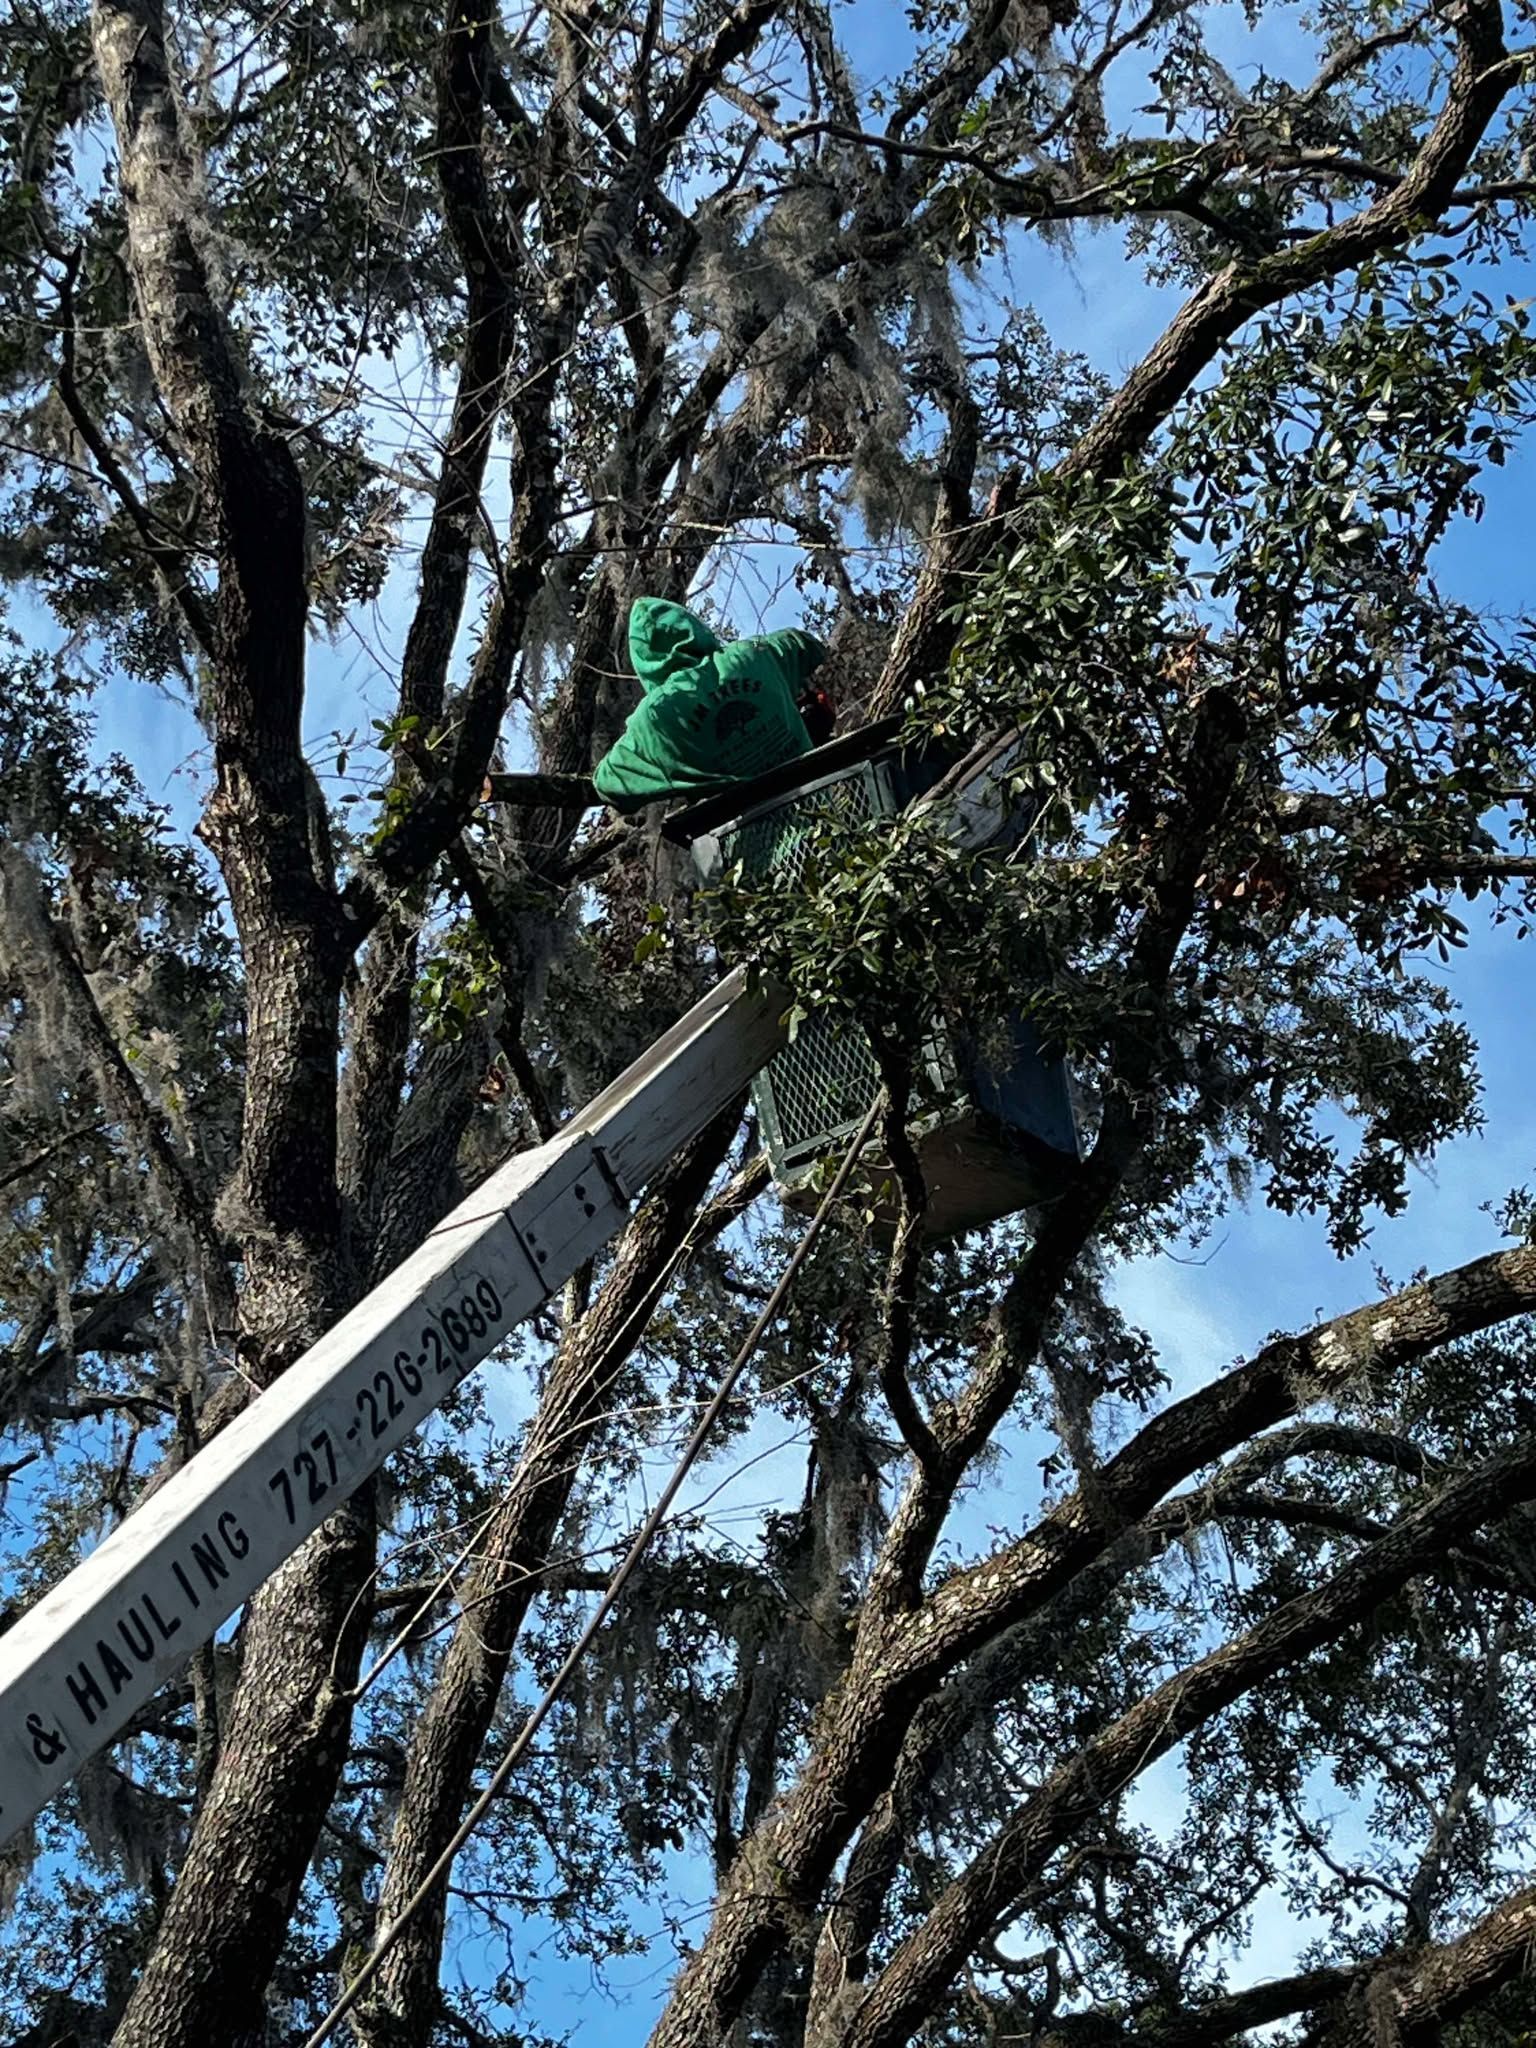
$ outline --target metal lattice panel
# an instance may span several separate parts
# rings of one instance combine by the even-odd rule
[[[790,1164],[803,1147],[814,1153],[859,1124],[879,1086],[879,1074],[864,1032],[846,1020],[812,1016],[804,1020],[793,1042],[771,1060],[764,1077],[770,1102],[759,1101],[759,1112],[774,1125],[775,1150]]]
[[[930,1188],[929,1228],[941,1236],[983,1224],[1056,1195],[1079,1159],[1069,1080],[1059,1055],[1044,1047],[1024,1004],[1007,1019],[1012,1042],[997,1069],[963,1028],[934,1015],[917,1049],[908,1122]],[[804,877],[813,837],[831,837],[826,856],[836,860],[836,833],[896,815],[940,778],[953,752],[884,746],[793,791],[774,781],[775,795],[747,808],[733,823],[721,822],[721,806],[701,806],[690,837],[698,870],[707,881],[734,867],[749,881],[771,875],[795,884]],[[849,1018],[804,1017],[794,1038],[754,1080],[752,1092],[774,1177],[790,1197],[806,1194],[808,1171],[859,1125],[879,1087],[878,1068],[865,1033]],[[1009,841],[1027,833],[1029,818],[993,820],[996,838]]]
[[[812,1157],[861,1120],[879,1085],[878,1070],[863,1032],[846,1021],[812,1016],[803,1020],[794,1040],[773,1059],[753,1089],[770,1154],[785,1171]],[[721,843],[725,863],[740,863],[744,875],[783,874],[796,880],[804,867],[810,827],[827,819],[852,828],[883,812],[881,791],[873,773],[865,766],[753,816]]]
[[[805,793],[798,793],[748,819],[721,843],[725,864],[740,863],[744,876],[755,877],[770,872],[798,879],[804,865],[809,828],[827,819],[852,828],[878,814],[877,788],[869,771],[864,768]]]

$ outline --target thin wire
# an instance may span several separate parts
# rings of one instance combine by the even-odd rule
[[[886,1103],[883,1089],[875,1098],[848,1147],[832,1181],[769,1297],[677,1460],[667,1482],[577,1640],[464,1819],[421,1883],[381,1934],[363,1967],[303,2046],[322,2048],[377,1974],[387,1954],[450,1871],[455,1858],[490,1808],[565,1688],[580,1661],[618,1601],[729,1400],[740,1377],[782,1303],[832,1207],[842,1191]]]
[[[601,1377],[621,1351],[639,1340],[674,1277],[713,1230],[709,1218],[740,1200],[744,1169],[733,1175],[716,1197],[692,1222],[607,1346],[595,1369]],[[491,1524],[528,1471],[527,1446],[498,1500],[477,1521],[470,1539],[422,1600],[413,1615],[357,1683],[351,1696],[355,1704],[363,1697],[394,1657],[412,1640],[442,1593],[450,1588],[458,1571],[477,1554]],[[546,1457],[567,1439],[578,1439],[591,1431],[588,1420],[548,1438],[538,1440],[535,1447],[540,1457]],[[692,1403],[632,1405],[621,1413],[629,1418],[699,1405]],[[579,1458],[551,1475],[557,1478],[579,1468]],[[537,1579],[542,1574],[534,1571],[526,1576]],[[530,1418],[530,1432],[538,1418]]]

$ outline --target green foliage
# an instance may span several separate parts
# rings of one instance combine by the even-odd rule
[[[435,956],[426,965],[417,983],[416,996],[425,1033],[430,1037],[456,1041],[486,1015],[492,994],[498,985],[499,973],[491,944],[472,921],[450,931]]]
[[[583,774],[619,729],[631,685],[621,655],[627,603],[643,589],[702,602],[730,638],[791,587],[838,648],[850,718],[874,691],[937,521],[991,522],[953,587],[954,660],[934,663],[906,707],[905,743],[959,751],[1014,732],[1010,795],[1034,813],[1024,855],[960,854],[938,817],[807,828],[795,879],[730,875],[700,902],[670,846],[637,832],[605,855],[550,809],[482,807],[464,828],[496,916],[485,929],[447,861],[394,896],[311,1044],[341,1046],[336,1245],[354,1277],[383,1269],[508,1152],[648,1047],[716,975],[715,948],[787,989],[790,1030],[821,1017],[915,1055],[937,1022],[983,1038],[1021,1005],[1069,1058],[1088,1144],[1131,1134],[1107,1166],[1085,1252],[1050,1266],[1055,1210],[927,1248],[909,1301],[874,1223],[896,1188],[885,1159],[869,1162],[767,1337],[691,1500],[458,1870],[431,2043],[540,2043],[540,1949],[600,1983],[703,1938],[697,1903],[813,1762],[856,1683],[921,1636],[936,1591],[1020,1537],[1157,1410],[1187,1362],[1158,1349],[1114,1304],[1125,1259],[1206,1236],[1236,1204],[1318,1216],[1341,1254],[1368,1244],[1442,1146],[1485,1110],[1476,1044],[1439,969],[1492,920],[1526,937],[1534,900],[1524,876],[1536,784],[1536,623],[1482,616],[1444,585],[1445,534],[1483,516],[1479,479],[1522,447],[1532,415],[1533,339],[1497,261],[1526,248],[1528,92],[1490,127],[1436,231],[1259,310],[1226,348],[1174,374],[1111,460],[1061,460],[1112,414],[1110,323],[1048,326],[1030,300],[1041,246],[1107,223],[1153,284],[1205,296],[1395,189],[1442,107],[1450,53],[1446,13],[1325,0],[1309,26],[1252,1],[1267,40],[1235,73],[1230,9],[910,8],[914,59],[873,91],[838,43],[848,24],[817,4],[781,9],[653,178],[655,124],[716,36],[744,18],[724,7],[510,13],[490,23],[474,117],[477,183],[439,135],[443,17],[393,0],[185,11],[172,27],[186,140],[198,153],[198,249],[246,403],[297,463],[316,684],[362,708],[311,720],[370,735],[311,751],[352,779],[296,881],[325,901],[333,856],[350,872],[397,848],[461,730],[463,678],[489,649],[505,666],[513,708],[486,766]],[[0,30],[0,580],[23,590],[43,651],[0,650],[0,835],[35,875],[54,926],[221,1239],[234,1283],[297,1270],[311,1247],[247,1231],[238,1175],[269,1137],[247,1099],[246,1013],[269,1019],[287,1000],[287,933],[246,960],[232,940],[227,882],[194,832],[112,748],[115,708],[130,690],[167,692],[207,719],[219,657],[196,645],[177,590],[218,612],[228,507],[209,502],[145,348],[109,125],[76,0],[38,0]],[[1314,1916],[1316,1961],[1453,1932],[1530,1867],[1534,1643],[1522,1516],[1450,1553],[1358,1629],[1201,1728],[1181,1755],[1176,1801],[1086,1811],[1036,1887],[921,2021],[934,2048],[1125,2024],[1155,2037],[1263,1959],[1261,1907]],[[1525,1325],[1308,1403],[1340,1433],[1292,1455],[1277,1439],[1250,1484],[1179,1540],[1118,1529],[1103,1573],[933,1679],[913,1739],[937,1748],[895,1790],[897,1712],[878,1728],[861,1783],[897,1852],[872,1948],[876,1970],[1040,1786],[1158,1683],[1307,1593],[1433,1488],[1536,1427]],[[13,1608],[54,1582],[125,1513],[150,1468],[180,1455],[245,1362],[216,1326],[140,1138],[112,1117],[22,932],[0,929],[0,1417]],[[383,1485],[370,1657],[416,1616],[359,1704],[339,1785],[258,2023],[288,2048],[316,2024],[371,1933],[411,1749],[446,1668],[445,1643],[473,1665],[479,1621],[458,1559],[509,1488],[558,1349],[627,1266],[605,1252],[393,1461]],[[239,1676],[240,1633],[165,1692],[132,1738],[55,1807],[3,1880],[22,1907],[0,1966],[0,2011],[22,2040],[109,2040],[206,1797],[198,1745],[214,1741]],[[772,1284],[800,1222],[765,1200],[716,1239],[686,1218],[657,1303],[602,1360],[602,1420],[565,1438],[569,1485],[478,1771],[502,1754]],[[1018,1347],[1014,1394],[938,1516],[907,1603],[861,1635],[915,1463],[890,1394],[893,1310],[909,1316],[896,1365],[936,1428]],[[453,505],[478,232],[495,230],[522,266],[503,411],[442,554],[425,558],[433,510]],[[754,2048],[800,2048],[814,1915],[774,1959],[737,2030]],[[552,429],[520,412],[562,301],[590,257],[601,275],[554,339]],[[1524,1993],[1459,2024],[1458,2048],[1523,2039]],[[243,732],[211,730],[196,786],[249,768]],[[441,651],[440,702],[392,699],[399,673]],[[731,1894],[743,1912],[784,1870],[751,1861]],[[548,538],[521,554],[548,454]],[[1530,1196],[1506,1199],[1498,1227],[1531,1236]]]

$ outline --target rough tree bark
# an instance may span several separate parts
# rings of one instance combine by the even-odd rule
[[[1520,1249],[1489,1257],[1266,1348],[1248,1363],[1159,1414],[1098,1472],[1091,1494],[1075,1492],[1024,1537],[971,1571],[956,1574],[880,1642],[863,1645],[817,1730],[816,1750],[798,1782],[743,1850],[721,1890],[710,1930],[653,2035],[653,2048],[702,2048],[723,2038],[770,1955],[810,1929],[838,1856],[889,1784],[913,1715],[946,1674],[1000,1633],[1043,1609],[1180,1482],[1356,1375],[1382,1380],[1453,1338],[1495,1325],[1536,1308],[1536,1250]]]
[[[337,901],[300,745],[307,604],[302,486],[287,442],[261,428],[246,405],[239,368],[200,253],[194,162],[171,73],[159,0],[102,0],[91,17],[95,55],[118,145],[131,277],[155,378],[208,502],[218,508],[216,595],[206,714],[214,739],[216,785],[202,829],[223,870],[243,951],[248,989],[246,1098],[239,1184],[226,1214],[246,1271],[240,1310],[241,1363],[256,1382],[266,1382],[323,1332],[350,1301],[340,1253],[335,1086],[343,950],[338,941]],[[119,2048],[174,2048],[236,2038],[255,2017],[346,1753],[349,1689],[365,1634],[356,1597],[374,1560],[373,1493],[364,1489],[252,1601],[244,1626],[242,1672],[217,1768],[152,1952],[117,2032]]]
[[[472,1791],[475,1766],[494,1717],[513,1651],[592,1436],[608,1422],[627,1360],[684,1243],[712,1237],[733,1222],[761,1189],[765,1173],[753,1169],[737,1177],[694,1226],[701,1202],[739,1124],[741,1107],[733,1104],[683,1155],[626,1231],[598,1300],[572,1329],[556,1355],[503,1502],[486,1527],[461,1595],[462,1611],[413,1739],[378,1896],[378,1921],[388,1926],[417,1889],[455,1831]],[[369,1996],[351,2015],[360,2048],[395,2048],[400,2041],[426,2041],[441,2003],[438,1984],[446,1895],[441,1888],[390,1949]]]

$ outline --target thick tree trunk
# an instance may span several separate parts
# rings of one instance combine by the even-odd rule
[[[245,1283],[240,1303],[241,1366],[256,1384],[268,1382],[332,1324],[357,1292],[341,1258],[336,1146],[337,1023],[345,952],[321,807],[301,751],[307,605],[304,496],[290,447],[249,413],[239,357],[204,266],[201,185],[170,69],[160,0],[99,0],[92,17],[95,54],[117,139],[131,273],[152,370],[215,520],[218,585],[205,712],[214,739],[216,786],[202,827],[228,885],[246,971],[246,1095],[240,1167],[221,1218],[240,1244]],[[259,2033],[265,1988],[288,1930],[291,1910],[346,1756],[351,1690],[366,1628],[359,1596],[373,1561],[373,1495],[367,1488],[311,1539],[248,1608],[241,1675],[217,1767],[157,1938],[116,2036],[121,2048],[220,2048]]]
[[[115,2048],[237,2048],[248,2039],[262,2039],[263,1991],[288,1933],[295,1901],[347,1752],[352,1687],[367,1628],[367,1607],[355,1597],[373,1563],[374,1516],[371,1488],[336,1514],[261,1590],[247,1611],[241,1676],[214,1781],[149,1958],[114,2040]]]
[[[117,2048],[236,2048],[253,2025],[289,1926],[293,1905],[346,1758],[353,1686],[366,1636],[365,1586],[374,1561],[374,1494],[370,1486],[351,1499],[262,1589],[246,1610],[240,1675],[212,1784],[145,1969],[115,2038]],[[335,1070],[335,977],[290,970],[302,933],[252,943],[246,918],[247,954],[264,999],[252,1005],[252,1065],[246,1117],[255,1172],[245,1175],[239,1224],[247,1276],[241,1300],[241,1344],[254,1378],[271,1379],[325,1331],[350,1302],[335,1243],[334,1099],[285,1155],[272,1147],[270,1132],[288,1116],[268,1112],[273,1092],[286,1089],[311,1106]]]
[[[480,1561],[463,1596],[464,1614],[447,1649],[431,1698],[415,1732],[379,1896],[380,1923],[395,1919],[446,1846],[470,1797],[475,1766],[494,1716],[516,1642],[593,1432],[610,1418],[612,1398],[667,1272],[740,1120],[735,1106],[706,1129],[627,1231],[599,1300],[572,1332],[558,1354],[503,1504],[484,1532]],[[352,2015],[359,2048],[390,2048],[427,2042],[439,2004],[438,1979],[445,1916],[441,1889],[390,1949],[371,1996]]]

